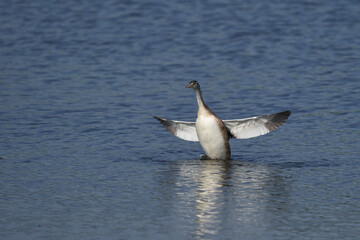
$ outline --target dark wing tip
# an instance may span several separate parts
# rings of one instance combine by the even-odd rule
[[[291,111],[287,110],[287,111],[280,112],[275,114],[274,115],[271,121],[278,122],[282,122],[286,121],[291,114]]]
[[[152,116],[159,121],[160,121],[160,122],[168,131],[173,132],[173,130],[169,128],[171,126],[172,122],[171,120],[168,120],[164,118],[161,118],[157,116]]]
[[[289,110],[282,112],[276,114],[275,117],[276,117],[284,121],[286,121],[291,114],[291,111]]]
[[[268,122],[265,124],[269,131],[272,131],[276,129],[280,126],[288,119],[291,114],[291,111],[287,110],[288,111],[280,112],[275,114],[271,114],[273,115],[269,122]]]
[[[283,114],[287,115],[288,118],[290,116],[292,112],[290,110],[286,110],[286,111],[280,113],[285,113]]]
[[[153,116],[154,118],[160,121],[164,120],[163,119],[157,116]]]
[[[168,120],[167,119],[156,116],[152,116],[159,121],[160,121],[161,124],[165,124],[166,123],[170,121]]]
[[[161,124],[164,124],[168,121],[166,119],[158,117],[159,116],[152,116],[159,121],[160,121]]]

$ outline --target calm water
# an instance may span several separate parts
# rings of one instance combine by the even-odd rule
[[[360,110],[360,5],[358,1],[187,1],[118,1],[114,0],[63,2],[51,1],[0,1],[0,239],[356,239],[360,233]],[[197,106],[193,91],[183,87],[194,78],[200,82],[205,101],[221,118],[228,119],[254,116],[291,109],[293,113],[288,122],[275,132],[259,138],[231,141],[233,161],[198,161],[202,150],[199,144],[180,140],[164,130],[152,115],[187,121],[195,120]]]

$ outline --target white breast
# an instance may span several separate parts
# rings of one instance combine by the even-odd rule
[[[213,115],[207,115],[203,116],[198,116],[196,123],[196,129],[197,133],[200,143],[206,154],[208,156],[213,159],[227,159],[227,151],[226,147],[228,143],[226,138],[224,138],[224,134],[222,133],[222,129],[219,125],[218,119]]]

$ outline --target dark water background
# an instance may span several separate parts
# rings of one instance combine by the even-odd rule
[[[357,239],[360,233],[360,110],[360,2],[355,0],[331,1],[129,1],[8,1],[0,1],[0,239]],[[183,87],[194,78],[200,82],[206,103],[222,118],[229,119],[260,115],[291,109],[293,113],[288,122],[278,130],[268,135],[252,139],[231,141],[233,161],[198,161],[202,151],[199,144],[177,139],[163,129],[151,115],[156,115],[178,120],[195,121],[197,105],[193,91]]]

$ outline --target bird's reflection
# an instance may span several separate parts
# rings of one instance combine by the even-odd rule
[[[193,230],[193,235],[201,239],[205,237],[222,233],[236,222],[236,226],[241,226],[248,229],[256,230],[255,226],[264,225],[264,228],[268,226],[265,215],[268,209],[275,209],[279,207],[268,204],[276,204],[275,198],[285,194],[284,183],[280,171],[263,164],[249,163],[233,160],[227,161],[207,160],[197,161],[188,161],[178,162],[171,166],[171,172],[177,174],[166,177],[172,178],[173,186],[177,187],[170,193],[175,202],[173,203],[175,214],[187,219],[194,223]]]
[[[223,187],[227,185],[227,181],[229,177],[228,172],[231,165],[229,161],[224,162],[224,161],[209,160],[203,161],[202,167],[199,174],[196,179],[198,184],[197,190],[196,201],[198,227],[196,235],[201,236],[207,234],[216,234],[221,224],[219,224],[221,220],[220,217],[221,210],[225,202],[223,192]]]

